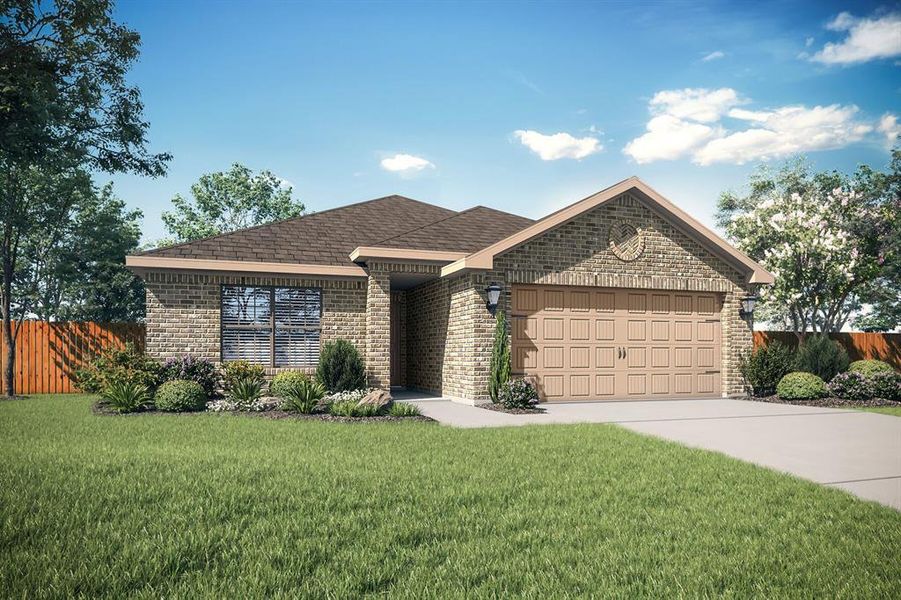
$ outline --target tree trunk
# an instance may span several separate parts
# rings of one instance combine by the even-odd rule
[[[15,369],[15,338],[12,331],[12,323],[9,317],[8,307],[3,319],[3,335],[6,348],[6,358],[4,372],[4,385],[5,395],[9,398],[15,397],[15,381],[14,377]]]

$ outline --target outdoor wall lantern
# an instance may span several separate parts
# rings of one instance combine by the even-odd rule
[[[757,301],[759,297],[753,294],[749,294],[741,299],[740,316],[746,319],[752,319]]]
[[[500,285],[494,282],[493,282],[487,286],[485,290],[487,294],[486,307],[491,315],[495,315],[502,289]]]

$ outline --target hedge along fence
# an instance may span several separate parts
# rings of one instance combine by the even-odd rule
[[[145,339],[145,325],[141,323],[48,322],[42,321],[23,321],[16,341],[14,374],[16,394],[66,393],[78,392],[73,380],[73,372],[86,361],[109,347],[122,347],[130,341],[143,351]],[[6,346],[0,335],[0,360],[3,366],[0,376],[5,372],[6,356]]]
[[[840,343],[846,350],[851,360],[870,359],[878,359],[893,365],[897,369],[901,370],[901,333],[883,333],[844,332],[828,334],[830,338]],[[798,346],[797,336],[793,332],[774,331],[754,331],[754,345],[757,347],[777,340],[791,346]]]

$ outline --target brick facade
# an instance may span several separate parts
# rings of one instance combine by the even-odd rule
[[[344,337],[356,345],[365,358],[370,386],[387,387],[392,383],[390,365],[392,275],[411,274],[435,278],[393,297],[403,305],[395,312],[403,318],[403,379],[395,383],[473,402],[487,399],[488,367],[495,321],[485,308],[485,286],[492,281],[504,286],[499,308],[509,310],[512,284],[523,283],[717,292],[723,296],[722,323],[722,377],[724,394],[738,394],[743,390],[738,368],[739,354],[752,348],[752,334],[747,323],[738,316],[740,298],[748,292],[745,279],[734,266],[710,252],[692,236],[636,196],[624,194],[495,258],[492,272],[466,272],[440,279],[440,266],[434,264],[396,263],[368,263],[368,279],[334,279],[299,277],[266,277],[155,271],[143,274],[147,285],[147,352],[158,359],[188,353],[219,362],[219,317],[220,285],[227,284],[313,286],[323,289],[322,342]],[[641,230],[641,254],[633,259],[608,245],[610,226],[625,222]]]

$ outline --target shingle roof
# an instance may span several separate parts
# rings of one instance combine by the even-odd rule
[[[530,219],[483,206],[477,206],[414,230],[381,241],[373,245],[381,247],[427,250],[440,250],[454,252],[473,252],[489,245],[531,225],[534,221]]]
[[[485,247],[531,224],[532,220],[481,206],[458,212],[397,195],[385,197],[167,247],[146,251],[142,255],[166,258],[176,258],[331,265],[351,265],[349,255],[358,246],[367,246],[469,252]]]

